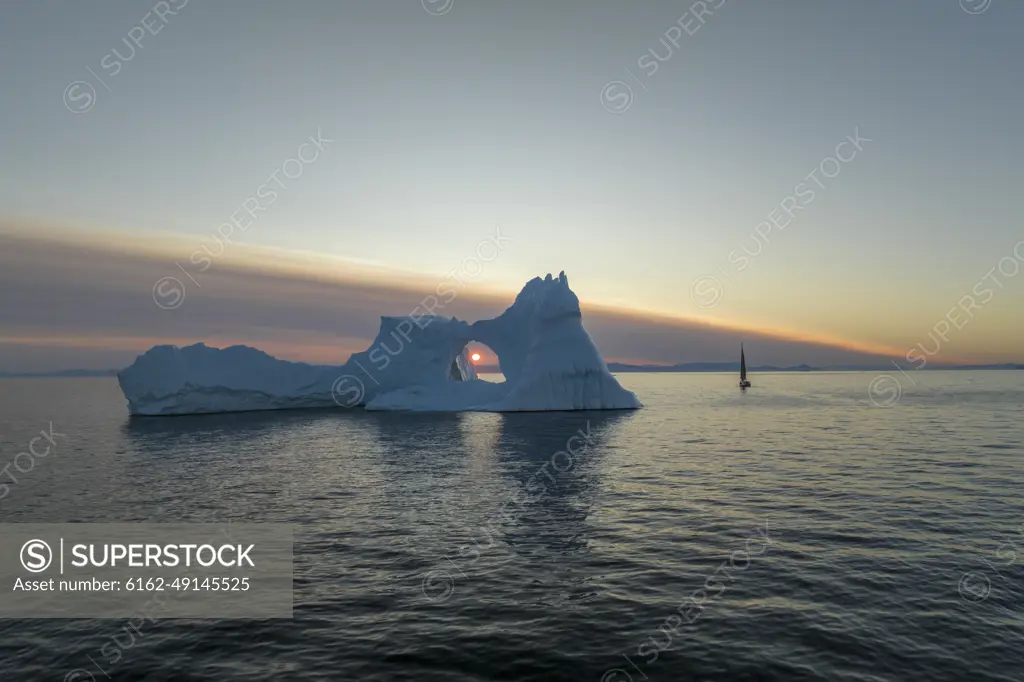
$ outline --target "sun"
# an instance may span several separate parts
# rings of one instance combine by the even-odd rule
[[[481,359],[481,355],[478,353],[474,353],[470,356],[473,362],[477,362]]]

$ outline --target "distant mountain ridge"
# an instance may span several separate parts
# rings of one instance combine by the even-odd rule
[[[95,377],[116,376],[119,370],[115,369],[95,370],[71,369],[49,372],[10,372],[0,371],[0,378],[45,378],[49,377],[56,378],[74,378]]]
[[[682,363],[668,366],[658,365],[634,365],[623,363],[608,363],[609,370],[615,372],[739,372],[739,362],[722,362],[720,363]],[[749,372],[867,371],[889,371],[897,369],[893,363],[874,365],[834,365],[819,367],[814,367],[804,364],[794,366],[782,367],[763,365],[748,367]],[[925,369],[938,370],[1024,370],[1024,364],[1006,363],[1002,364],[978,365],[930,365]],[[916,367],[905,367],[905,371],[916,371]]]

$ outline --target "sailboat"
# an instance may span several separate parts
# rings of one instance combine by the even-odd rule
[[[742,342],[741,344],[740,378],[739,385],[740,389],[745,389],[751,386],[751,382],[747,378],[745,358]]]

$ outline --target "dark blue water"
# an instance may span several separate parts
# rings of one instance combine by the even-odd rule
[[[52,421],[59,445],[13,483],[0,505],[2,522],[281,522],[295,524],[294,620],[161,620],[133,632],[118,620],[0,620],[0,680],[635,680],[1024,680],[1024,447],[1024,372],[923,372],[899,378],[901,392],[869,390],[873,373],[755,375],[753,390],[740,394],[731,375],[622,375],[622,383],[641,396],[648,408],[625,413],[410,415],[338,410],[129,420],[115,379],[0,380],[0,468]]]

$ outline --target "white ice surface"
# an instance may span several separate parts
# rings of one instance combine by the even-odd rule
[[[369,410],[463,411],[539,411],[641,408],[639,399],[615,380],[583,325],[578,300],[563,274],[530,280],[502,316],[470,325],[451,317],[382,317],[379,333],[368,350],[355,354],[342,366],[319,366],[278,360],[256,349],[242,346],[219,349],[200,344],[186,347],[155,346],[117,375],[132,415],[164,415],[363,405]],[[488,345],[497,355],[506,382],[496,383],[479,380],[467,356],[467,344],[473,340]]]

